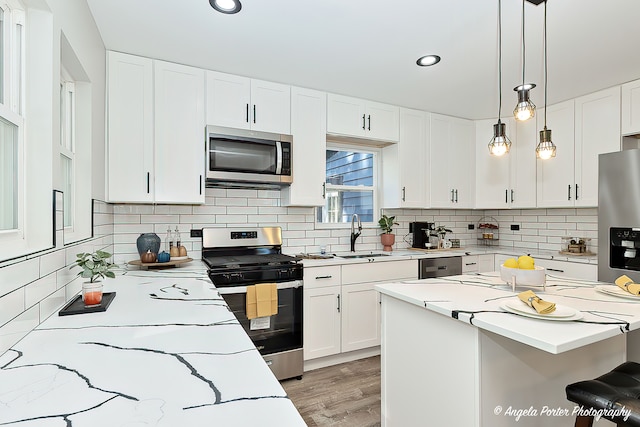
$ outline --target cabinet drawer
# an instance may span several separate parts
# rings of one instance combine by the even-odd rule
[[[313,288],[317,288],[337,285],[341,285],[341,268],[338,264],[333,266],[329,266],[305,268],[303,277],[304,283],[304,287],[308,289]]]
[[[342,265],[342,285],[358,283],[377,282],[403,280],[414,279],[418,278],[418,260],[402,260],[398,261],[388,261],[358,264]]]
[[[477,255],[471,255],[467,256],[462,257],[462,272],[464,273],[477,272],[479,271],[478,266],[479,259]]]
[[[564,277],[585,280],[593,281],[597,280],[597,265],[593,264],[577,263],[553,260],[536,259],[536,265],[545,267],[547,275],[559,277]]]

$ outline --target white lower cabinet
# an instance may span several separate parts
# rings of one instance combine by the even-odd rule
[[[463,274],[472,273],[478,273],[489,272],[494,270],[494,254],[483,254],[481,255],[471,255],[462,257],[462,270]]]
[[[597,281],[597,264],[589,264],[585,263],[556,260],[549,260],[536,258],[534,263],[538,266],[545,267],[548,278],[559,277],[593,281]],[[518,258],[519,255],[515,255],[495,254],[495,270],[500,272],[500,267],[507,258]]]
[[[304,332],[304,359],[308,360],[380,346],[380,295],[374,288],[375,284],[401,280],[418,279],[418,264],[417,260],[392,261],[339,265],[320,267],[308,267],[304,269]]]

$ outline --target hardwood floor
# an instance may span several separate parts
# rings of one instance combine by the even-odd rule
[[[380,356],[373,357],[311,371],[305,373],[302,380],[288,380],[281,383],[283,387],[304,419],[308,426],[328,426],[369,427],[380,426]]]

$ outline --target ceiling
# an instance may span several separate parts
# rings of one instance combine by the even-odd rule
[[[212,10],[207,0],[87,0],[107,49],[119,51],[271,81],[279,82],[471,119],[496,118],[498,113],[498,73],[497,0],[268,0],[242,0],[242,11],[234,15],[225,15]],[[640,78],[640,0],[550,0],[547,8],[548,30],[548,104],[554,103]],[[521,0],[502,0],[503,28],[503,116],[509,116],[516,103],[514,87],[522,82],[521,55]],[[536,6],[526,1],[526,81],[538,84],[531,94],[532,102],[544,106],[542,36],[544,5]],[[443,60],[434,67],[417,67],[415,60],[426,54],[439,54]]]

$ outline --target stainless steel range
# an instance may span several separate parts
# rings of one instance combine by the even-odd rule
[[[295,377],[301,378],[303,371],[302,327],[303,311],[303,268],[299,258],[281,254],[282,237],[280,227],[204,228],[202,258],[209,268],[208,275],[271,369],[279,380]],[[277,288],[278,306],[277,315],[248,320],[246,312],[247,287],[263,283],[276,283]]]

